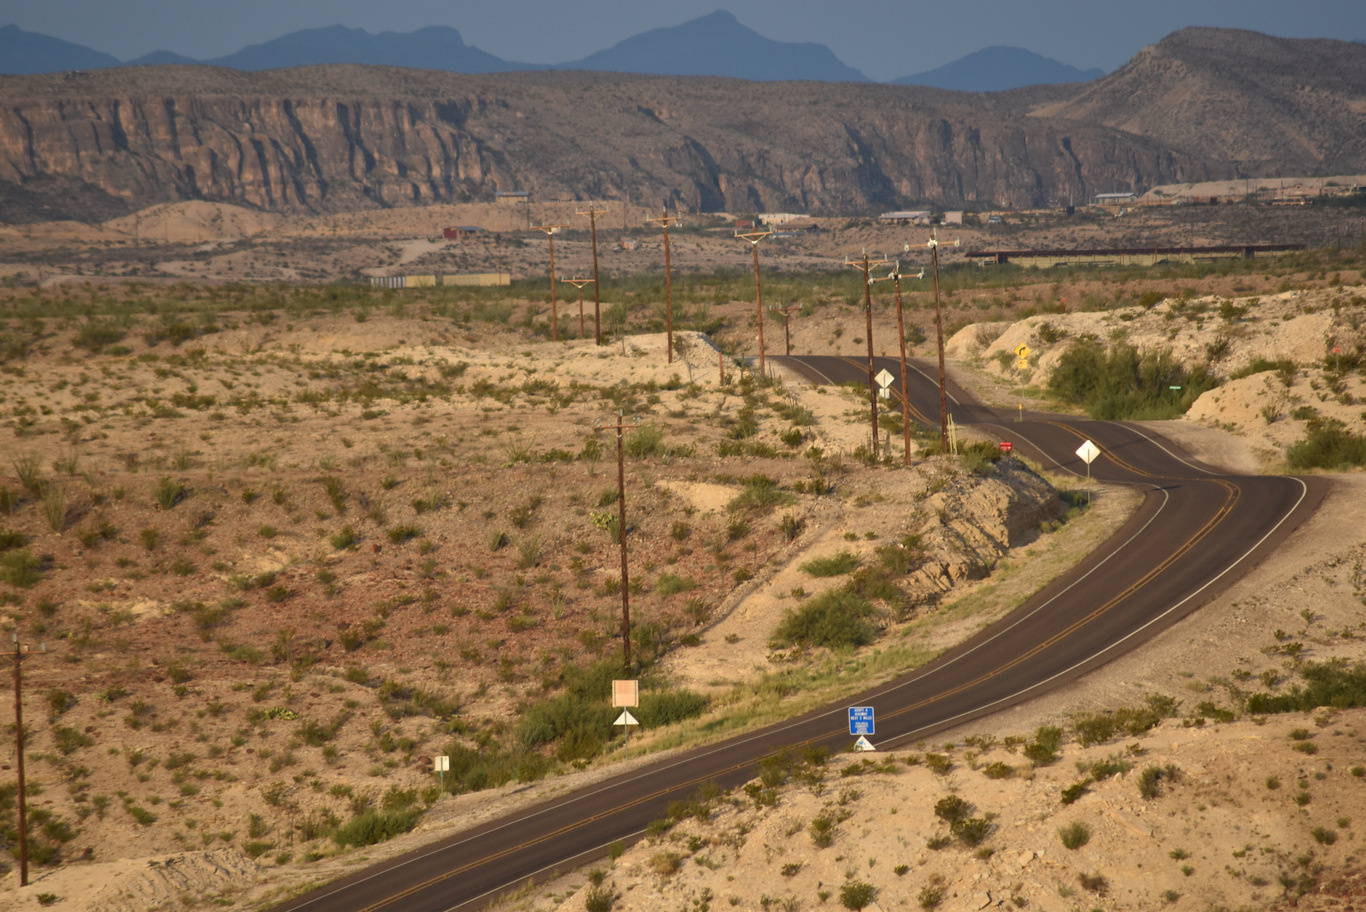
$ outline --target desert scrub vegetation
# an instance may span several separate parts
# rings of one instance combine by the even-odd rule
[[[1076,340],[1065,351],[1049,380],[1048,391],[1061,400],[1084,408],[1090,417],[1102,420],[1153,420],[1174,418],[1184,414],[1199,396],[1218,385],[1204,367],[1187,370],[1167,351],[1141,353],[1133,346],[1117,342],[1108,348],[1095,340]]]

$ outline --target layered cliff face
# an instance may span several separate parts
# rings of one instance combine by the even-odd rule
[[[481,77],[349,66],[218,77],[223,71],[194,67],[158,67],[82,75],[0,78],[0,191],[9,190],[6,220],[24,220],[19,193],[45,195],[48,209],[68,198],[76,211],[101,194],[115,209],[177,199],[210,199],[276,210],[344,210],[490,198],[495,191],[529,190],[538,198],[628,199],[696,211],[792,210],[850,214],[917,205],[964,207],[1026,206],[1084,198],[1097,191],[1224,176],[1218,165],[1111,128],[973,109],[958,94],[893,86],[754,83],[596,74],[509,74]]]

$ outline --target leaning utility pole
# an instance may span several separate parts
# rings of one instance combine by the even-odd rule
[[[549,272],[552,315],[552,341],[558,341],[558,334],[556,284],[553,236],[556,231],[569,227],[564,225],[538,225],[535,229],[544,231],[547,235],[549,246]]]
[[[936,233],[932,232],[932,237],[927,243],[932,255],[933,281],[934,287],[939,375],[941,423],[941,453],[947,453],[949,448],[947,397],[946,388],[946,377],[942,315],[940,303],[940,293],[938,251],[939,243]],[[958,247],[962,241],[954,240],[953,246]]]
[[[770,306],[770,311],[779,314],[784,318],[785,338],[785,355],[791,356],[790,337],[790,318],[792,313],[800,309],[802,305],[796,301],[783,306],[775,305]]]
[[[626,542],[626,515],[624,477],[624,430],[639,423],[638,418],[629,423],[624,418],[624,412],[620,411],[616,424],[605,424],[600,418],[595,424],[595,430],[609,429],[617,432],[619,528],[618,540],[620,549],[620,584],[622,604],[622,627],[624,668],[627,674],[631,673],[629,587],[627,547]]]
[[[867,345],[868,355],[868,377],[870,396],[872,455],[875,461],[878,454],[878,443],[879,437],[877,401],[878,397],[878,386],[875,376],[874,348],[872,335],[871,292],[872,278],[870,273],[871,267],[885,265],[890,261],[883,259],[871,260],[865,250],[860,259],[846,261],[846,265],[862,271],[864,280]]]
[[[673,333],[671,281],[671,268],[669,230],[670,224],[680,220],[676,217],[669,217],[665,208],[660,217],[647,219],[648,223],[659,224],[662,228],[665,259],[666,281],[666,295],[668,363],[672,363],[673,357]]]
[[[591,204],[587,210],[577,211],[578,215],[587,215],[590,219],[590,227],[592,250],[593,274],[593,282],[595,290],[595,344],[602,345],[602,338],[600,322],[600,307],[601,303],[600,294],[598,248],[596,234],[596,215],[609,210],[599,208]]]
[[[29,658],[36,654],[27,652],[27,647],[21,647],[18,635],[13,634],[14,651],[10,655],[13,664],[15,709],[18,830],[20,876],[20,887],[28,886],[28,850],[24,758],[24,729],[22,717],[22,680],[21,667],[24,659]],[[40,644],[40,652],[45,652],[45,644]]]
[[[759,242],[771,234],[769,229],[744,233],[736,231],[734,236],[748,241],[752,244],[753,260],[753,267],[756,292],[756,309],[758,324],[759,370],[761,377],[765,375],[765,357],[763,327],[763,314],[759,271],[758,248]]]

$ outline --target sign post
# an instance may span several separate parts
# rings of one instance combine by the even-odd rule
[[[890,398],[890,385],[894,382],[895,378],[886,369],[882,369],[874,378],[880,387],[879,396],[885,399]]]
[[[434,771],[438,772],[440,777],[441,791],[444,795],[444,773],[450,769],[450,759],[448,755],[442,755],[434,758]]]
[[[614,722],[614,726],[625,726],[625,755],[629,759],[629,735],[630,727],[640,724],[627,709],[639,707],[639,680],[613,680],[612,685],[612,708],[623,708],[623,711]]]
[[[875,733],[874,707],[868,706],[848,707],[849,734],[859,736],[854,749],[860,751],[871,751],[875,749],[866,736]]]
[[[1101,451],[1094,443],[1087,439],[1076,452],[1079,457],[1086,463],[1087,469],[1088,505],[1091,499],[1090,480],[1090,466],[1093,460],[1099,456]]]

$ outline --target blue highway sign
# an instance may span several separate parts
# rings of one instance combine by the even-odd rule
[[[875,734],[874,708],[870,706],[849,707],[848,711],[849,717],[849,734],[854,735],[868,735]]]

